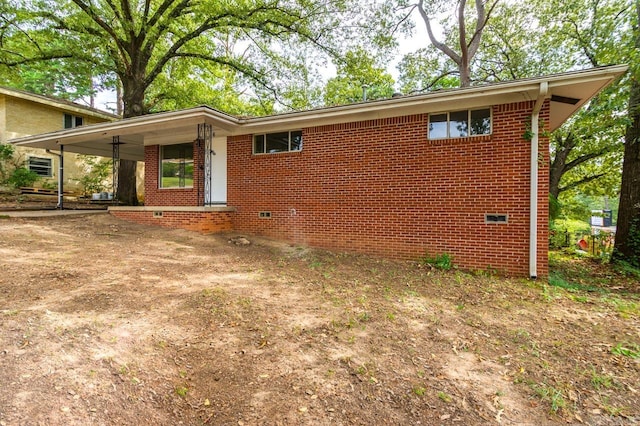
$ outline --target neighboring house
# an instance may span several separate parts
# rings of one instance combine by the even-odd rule
[[[0,87],[0,143],[5,143],[11,139],[63,129],[68,129],[100,123],[113,121],[119,118],[115,115],[67,101],[34,94],[19,90]],[[42,178],[36,184],[36,186],[48,185],[57,186],[59,159],[57,152],[49,153],[42,149],[27,147],[16,147],[16,162],[24,162],[25,167],[33,171]],[[65,188],[74,190],[78,189],[78,181],[85,172],[82,158],[75,154],[69,153],[64,156],[65,174]]]
[[[494,270],[513,275],[537,277],[548,273],[548,132],[556,129],[579,108],[627,69],[624,65],[601,68],[483,86],[439,91],[420,95],[255,118],[237,118],[206,107],[157,114],[14,140],[15,145],[51,148],[64,144],[65,150],[106,155],[112,150],[117,157],[145,161],[145,207],[111,207],[111,214],[131,221],[210,232],[231,230],[273,237],[305,245],[409,259],[448,253],[457,265],[467,269]]]

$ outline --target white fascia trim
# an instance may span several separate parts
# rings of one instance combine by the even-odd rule
[[[449,102],[462,102],[478,98],[497,97],[519,93],[524,95],[522,100],[535,100],[538,96],[540,85],[544,83],[551,87],[558,87],[597,80],[607,79],[612,80],[627,70],[628,65],[619,65],[554,75],[514,81],[497,83],[483,86],[449,89],[424,94],[367,102],[296,112],[292,112],[262,117],[248,118],[239,120],[245,132],[255,127],[274,124],[297,127],[297,123],[302,123],[320,119],[335,118],[363,113],[389,112],[395,109],[405,109],[417,106],[423,107],[441,102],[445,100]]]
[[[49,141],[53,139],[59,139],[59,144],[69,145],[86,141],[86,137],[106,137],[131,134],[144,127],[161,127],[176,121],[207,121],[223,128],[236,127],[239,123],[238,119],[207,107],[197,107],[191,109],[160,113],[145,115],[121,120],[114,122],[100,123],[52,132],[39,135],[23,137],[11,140],[10,143],[15,145],[30,144]]]

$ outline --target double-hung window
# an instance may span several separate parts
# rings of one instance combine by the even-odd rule
[[[290,131],[274,133],[260,134],[254,135],[253,142],[253,154],[259,154],[274,153],[296,151],[300,151],[302,148],[302,130]]]
[[[178,144],[161,146],[160,159],[160,188],[189,188],[193,187],[194,170],[193,147],[192,143]]]
[[[488,107],[484,109],[470,110],[465,110],[434,114],[430,114],[429,119],[429,139],[436,139],[457,138],[470,136],[485,135],[491,134],[491,111]]]

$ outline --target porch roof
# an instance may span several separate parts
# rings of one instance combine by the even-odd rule
[[[121,159],[144,160],[144,146],[169,144],[192,141],[197,138],[197,124],[212,124],[216,136],[223,136],[260,133],[399,116],[483,107],[514,102],[536,100],[540,94],[541,85],[548,84],[547,97],[550,101],[550,129],[555,130],[568,118],[600,91],[627,70],[626,64],[605,67],[473,87],[437,91],[424,94],[405,96],[388,99],[258,117],[235,117],[205,106],[148,115],[25,137],[12,140],[11,144],[57,150],[63,144],[65,151],[111,157],[113,138],[118,135],[120,143],[119,155]]]

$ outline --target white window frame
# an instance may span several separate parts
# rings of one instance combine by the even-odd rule
[[[28,170],[32,171],[38,175],[38,176],[46,178],[50,178],[54,176],[53,170],[54,166],[52,158],[48,157],[29,156],[27,159],[27,166]],[[33,169],[31,164],[32,160],[41,161],[47,161],[49,164],[48,168],[46,165],[41,165],[35,168],[42,169],[47,169],[49,174],[42,174]]]
[[[462,138],[484,136],[491,135],[493,130],[493,109],[489,106],[484,108],[478,108],[457,110],[432,113],[429,114],[429,121],[427,129],[427,136],[429,140],[457,139]],[[488,133],[475,134],[471,134],[471,113],[474,111],[483,111],[488,109],[490,122]],[[451,121],[450,117],[451,113],[464,112],[462,111],[467,111],[467,124],[468,134],[465,136],[450,136],[450,125]],[[446,113],[447,119],[446,124],[447,135],[443,137],[438,137],[432,138],[430,132],[429,128],[431,125],[431,117],[434,116],[442,115]]]
[[[254,134],[252,138],[252,153],[255,155],[270,154],[274,154],[292,152],[297,152],[302,151],[303,147],[303,139],[304,141],[303,133],[301,129],[286,131],[264,133],[258,134]],[[288,149],[285,151],[270,152],[266,152],[266,141],[267,135],[275,134],[278,133],[288,133]],[[292,149],[292,133],[299,132],[301,137],[300,145],[298,149]],[[259,137],[263,137],[264,152],[256,152],[256,139]]]

